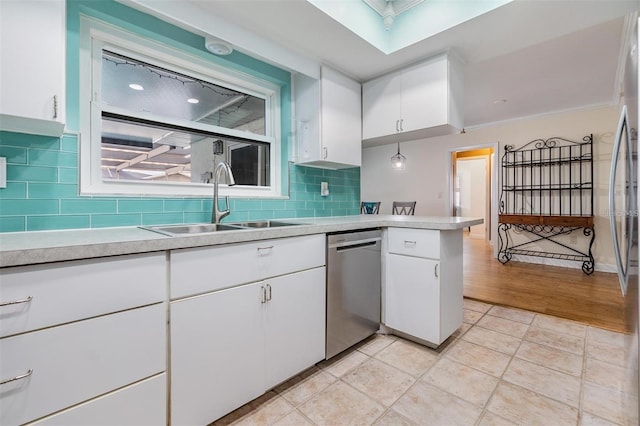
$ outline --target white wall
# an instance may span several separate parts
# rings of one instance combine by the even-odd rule
[[[461,216],[474,217],[480,217],[485,219],[485,223],[479,225],[475,225],[470,228],[470,235],[472,238],[485,239],[486,209],[487,181],[487,163],[488,157],[482,158],[462,158],[457,160],[456,170],[459,177]]]
[[[361,196],[363,200],[382,201],[380,214],[391,214],[391,201],[417,200],[416,215],[451,215],[451,151],[469,147],[488,146],[497,143],[499,149],[496,153],[496,166],[499,167],[504,145],[509,144],[519,147],[534,139],[558,136],[579,141],[586,135],[594,133],[594,207],[596,239],[592,250],[596,261],[596,270],[614,271],[614,261],[607,211],[608,179],[613,142],[620,108],[612,106],[557,113],[497,124],[469,130],[464,134],[455,134],[401,143],[400,150],[407,158],[406,168],[402,171],[391,170],[390,159],[397,149],[397,145],[385,145],[363,149],[361,176]],[[493,223],[492,240],[497,242],[497,223]],[[566,266],[582,267],[577,261]],[[528,258],[527,260],[541,262],[541,258]]]

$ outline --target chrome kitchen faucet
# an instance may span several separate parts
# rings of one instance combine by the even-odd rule
[[[212,223],[217,224],[225,217],[230,214],[229,201],[229,197],[225,196],[226,209],[221,211],[219,208],[219,202],[218,198],[219,184],[222,170],[224,170],[226,174],[226,181],[228,186],[235,186],[235,180],[231,168],[228,162],[222,160],[216,167],[214,175],[214,189],[213,200]]]

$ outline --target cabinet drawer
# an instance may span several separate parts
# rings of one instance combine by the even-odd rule
[[[0,303],[29,300],[25,302],[0,306],[0,337],[3,337],[123,310],[159,302],[166,299],[166,256],[164,252],[142,255],[135,255],[49,264],[0,269]]]
[[[167,425],[166,392],[166,377],[164,373],[135,384],[113,392],[43,419],[32,424],[36,425],[93,426],[110,426],[114,425],[123,426],[145,426]]]
[[[174,299],[212,291],[324,265],[325,261],[325,236],[325,234],[267,240],[257,242],[193,249],[176,250],[171,252],[171,298]]]
[[[33,371],[30,376],[3,384],[0,396],[0,424],[22,424],[111,391],[166,370],[166,303],[162,303],[149,306],[10,337],[0,340],[0,361],[2,381]]]
[[[393,253],[418,257],[436,259],[440,259],[440,231],[436,230],[413,229],[405,228],[388,228],[388,252]]]

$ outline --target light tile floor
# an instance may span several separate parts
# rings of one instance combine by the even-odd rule
[[[394,336],[376,335],[333,359],[322,362],[214,423],[214,425],[430,425],[624,425],[621,403],[628,396],[626,385],[632,373],[624,368],[624,335],[553,317],[515,309],[501,307],[464,299],[464,325],[436,351]]]

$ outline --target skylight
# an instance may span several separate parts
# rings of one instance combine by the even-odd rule
[[[358,1],[306,0],[358,36],[385,54],[390,54],[490,11],[511,2],[512,0],[367,0]]]

